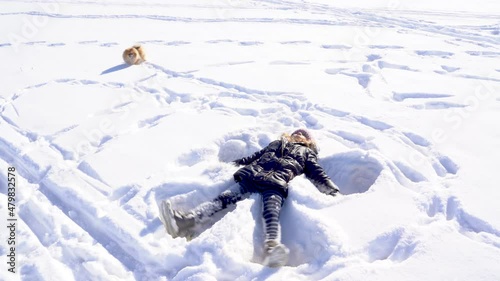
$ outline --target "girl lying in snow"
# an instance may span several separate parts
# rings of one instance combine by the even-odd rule
[[[205,202],[188,212],[184,212],[172,209],[170,201],[165,200],[160,203],[160,218],[169,234],[173,237],[185,237],[189,239],[193,236],[193,230],[196,225],[201,224],[216,213],[249,197],[251,193],[261,193],[263,202],[263,217],[265,224],[265,243],[264,247],[266,255],[264,264],[271,267],[283,266],[287,262],[289,250],[280,242],[279,221],[280,210],[288,194],[288,182],[297,176],[303,174],[323,193],[334,196],[340,192],[318,163],[317,156],[317,147],[309,132],[303,129],[295,130],[291,135],[283,134],[280,140],[273,141],[268,146],[248,157],[232,161],[236,166],[245,165],[234,174],[234,179],[239,185],[239,190],[227,190],[223,192],[216,198],[209,202]]]

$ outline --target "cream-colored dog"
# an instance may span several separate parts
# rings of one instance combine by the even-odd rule
[[[140,64],[145,61],[146,61],[146,58],[144,48],[140,45],[134,45],[133,47],[129,48],[128,48],[124,51],[122,56],[124,61],[128,64],[131,65],[136,65]]]

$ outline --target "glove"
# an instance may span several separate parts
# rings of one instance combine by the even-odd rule
[[[340,195],[339,188],[330,180],[329,179],[329,183],[330,191],[326,194],[333,196],[335,196]]]
[[[312,181],[313,184],[317,187],[319,191],[327,195],[335,196],[339,194],[340,194],[339,191],[338,187],[329,179],[325,179],[324,181],[320,183],[320,182],[313,180]]]
[[[339,191],[337,190],[332,190],[328,195],[335,197],[339,195],[340,195]]]
[[[233,161],[232,160],[231,164],[237,167],[242,166],[240,165],[245,165],[243,164],[241,159],[238,159]]]

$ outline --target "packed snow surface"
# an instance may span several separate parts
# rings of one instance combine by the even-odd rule
[[[395,280],[500,280],[500,194],[498,172],[500,133],[500,4],[497,0],[459,1],[372,1],[280,0],[250,1],[226,0],[148,1],[130,0],[96,1],[78,0],[37,2],[0,0],[0,80],[0,220],[1,280]],[[307,128],[318,142],[320,163],[343,194],[333,198],[320,193],[304,176],[293,179],[281,217],[282,241],[291,251],[288,265],[275,270],[262,265],[262,228],[260,196],[256,194],[243,201],[190,242],[168,236],[158,217],[158,203],[169,198],[178,208],[187,209],[208,200],[234,185],[232,160],[249,155],[296,128]],[[134,66],[123,65],[121,51],[135,44],[143,44],[148,62]]]

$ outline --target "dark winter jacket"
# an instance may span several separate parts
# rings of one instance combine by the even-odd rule
[[[237,164],[246,166],[238,170],[234,175],[235,181],[249,183],[258,191],[262,191],[269,188],[279,189],[285,198],[288,194],[288,182],[298,175],[304,174],[321,192],[331,195],[335,195],[339,190],[330,179],[318,163],[317,156],[317,152],[308,147],[302,143],[288,142],[286,138],[272,142],[266,147],[250,156],[234,161]]]

